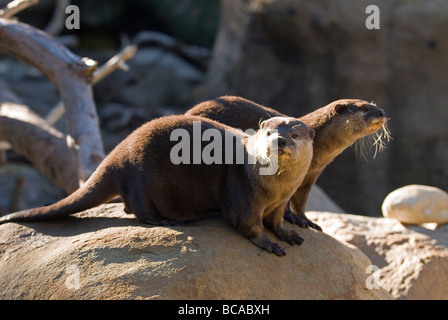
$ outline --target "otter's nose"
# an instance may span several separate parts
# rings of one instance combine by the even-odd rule
[[[278,147],[285,147],[287,143],[286,144],[286,140],[282,138],[278,138],[277,141]]]
[[[385,112],[384,111],[380,109],[377,113],[377,116],[380,117],[384,117],[385,116]]]

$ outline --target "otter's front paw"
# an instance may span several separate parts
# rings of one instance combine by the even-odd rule
[[[274,253],[278,256],[282,256],[286,255],[286,253],[283,249],[282,250],[278,244],[270,242],[265,236],[262,237],[258,237],[250,238],[250,239],[254,244],[270,253]]]
[[[285,241],[292,245],[297,244],[301,245],[304,241],[304,239],[298,235],[295,231],[286,229],[284,228],[280,228],[280,229],[275,231],[275,232],[277,236],[280,240]]]
[[[265,248],[268,252],[276,254],[278,256],[282,256],[286,255],[286,253],[279,245],[275,243],[272,243]]]
[[[321,227],[310,220],[303,214],[301,216],[297,215],[291,211],[290,210],[286,210],[284,215],[284,219],[292,224],[297,224],[299,227],[304,228],[312,228],[319,231],[323,231]]]

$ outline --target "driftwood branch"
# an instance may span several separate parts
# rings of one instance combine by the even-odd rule
[[[69,194],[78,188],[78,181],[74,163],[67,146],[65,139],[65,135],[47,124],[45,120],[40,117],[20,102],[20,100],[12,93],[2,81],[0,81],[0,138],[9,142],[15,152],[22,155],[30,161],[43,174],[56,185]]]
[[[121,69],[127,72],[129,68],[125,62],[130,59],[134,56],[137,50],[137,45],[129,45],[124,48],[117,54],[110,59],[103,65],[96,70],[93,75],[92,84],[95,84],[104,78],[117,69]],[[55,124],[62,116],[65,112],[65,107],[63,103],[59,102],[50,112],[46,117],[46,121],[50,124]]]
[[[53,36],[55,36],[61,33],[65,26],[66,13],[65,12],[66,8],[70,5],[70,0],[56,0],[55,7],[50,21],[44,30],[47,33]]]
[[[12,103],[21,104],[20,100],[16,97],[16,95],[11,92],[4,82],[0,79],[0,103],[4,102],[8,102]],[[0,134],[0,164],[6,164],[7,162],[6,151],[12,149],[12,147],[10,143],[5,140],[2,140],[2,136]],[[1,108],[0,111],[1,113]]]
[[[19,12],[31,6],[38,4],[39,0],[14,0],[7,4],[6,8],[1,10],[0,11],[0,17],[5,19],[10,18],[17,14]]]
[[[110,59],[103,65],[94,72],[92,84],[95,84],[117,69],[121,69],[125,71],[129,70],[129,67],[124,63],[128,60],[132,58],[135,54],[137,50],[137,45],[128,45],[124,48],[117,54]]]
[[[89,58],[81,58],[70,51],[44,32],[22,23],[0,18],[0,51],[18,59],[40,70],[47,78],[55,84],[59,91],[66,109],[67,121],[67,138],[69,142],[69,148],[72,155],[80,182],[85,181],[96,168],[104,157],[104,153],[95,105],[93,100],[91,83],[97,63]]]

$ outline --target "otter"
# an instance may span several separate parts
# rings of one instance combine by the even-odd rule
[[[386,116],[384,111],[373,104],[363,100],[353,99],[344,99],[335,101],[304,116],[297,118],[316,131],[313,146],[313,158],[309,170],[302,183],[290,199],[290,204],[285,212],[285,220],[305,228],[309,227],[322,231],[321,227],[307,218],[305,214],[305,207],[307,199],[312,187],[325,168],[333,159],[359,139],[371,136],[376,133],[375,146],[380,149],[384,147],[382,138],[390,139],[390,134],[386,125]],[[185,115],[195,115],[215,120],[227,125],[244,130],[258,126],[259,122],[274,116],[285,117],[287,116],[274,109],[266,107],[244,98],[236,96],[224,96],[206,101],[199,104],[187,111]],[[381,133],[377,132],[381,128],[383,129]]]
[[[88,209],[106,202],[117,196],[121,196],[127,213],[132,213],[143,223],[159,225],[176,225],[213,215],[218,211],[244,236],[260,247],[279,256],[287,254],[278,244],[270,242],[265,233],[264,225],[271,229],[278,238],[291,244],[300,244],[304,241],[295,231],[286,229],[283,224],[283,213],[292,194],[300,185],[309,167],[312,157],[314,130],[295,118],[275,117],[262,122],[259,130],[251,135],[212,120],[194,116],[175,115],[155,119],[138,128],[113,149],[83,186],[67,197],[51,205],[12,213],[0,218],[0,223],[19,221],[40,221],[59,218]],[[215,160],[207,164],[200,159],[208,153]],[[272,172],[261,174],[261,169],[273,169]],[[255,160],[260,158],[267,160],[267,164]],[[242,159],[237,156],[242,149]],[[216,144],[230,138],[226,143]],[[199,133],[199,140],[194,136]],[[192,134],[193,142],[189,143]],[[212,153],[210,145],[214,146]]]

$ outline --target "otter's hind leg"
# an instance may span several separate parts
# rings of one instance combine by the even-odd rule
[[[124,212],[127,214],[133,214],[129,201],[128,197],[123,196],[120,198],[122,198],[124,205]]]
[[[160,215],[150,197],[145,195],[140,192],[136,192],[131,194],[127,197],[122,197],[127,199],[125,201],[125,213],[134,213],[138,220],[143,223],[148,224],[163,226],[174,226],[181,225],[184,223],[174,220],[167,219]]]

